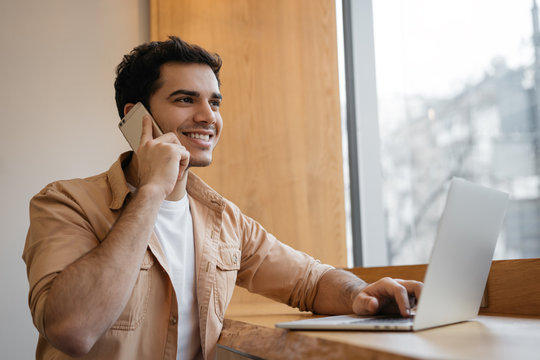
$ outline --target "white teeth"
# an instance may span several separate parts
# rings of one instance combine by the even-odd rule
[[[199,139],[206,141],[209,141],[210,136],[208,135],[199,134],[195,133],[188,133],[187,135],[192,138]]]

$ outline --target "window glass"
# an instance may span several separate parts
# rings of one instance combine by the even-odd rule
[[[389,262],[393,264],[426,263],[428,259],[445,199],[449,178],[456,176],[511,193],[511,200],[494,258],[515,258],[540,257],[540,200],[539,196],[540,150],[540,123],[538,106],[540,78],[539,59],[535,57],[533,19],[536,12],[533,0],[457,0],[451,1],[429,0],[374,0],[373,8],[376,69],[383,180],[383,199]]]

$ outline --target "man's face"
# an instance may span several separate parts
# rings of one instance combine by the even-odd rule
[[[213,149],[217,144],[221,133],[222,121],[219,111],[221,97],[217,80],[215,75],[209,66],[202,64],[167,63],[161,66],[159,82],[161,86],[150,98],[149,103],[152,115],[164,133],[171,132],[175,133],[181,143],[190,153],[190,166],[208,166],[211,162]]]

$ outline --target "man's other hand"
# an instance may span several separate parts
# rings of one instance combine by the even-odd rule
[[[405,317],[409,317],[413,308],[416,306],[415,302],[420,296],[420,294],[424,283],[412,280],[395,279],[386,277],[368,285],[359,293],[355,297],[353,301],[353,312],[359,315],[390,314],[400,314]]]

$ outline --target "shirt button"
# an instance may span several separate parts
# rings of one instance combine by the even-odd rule
[[[177,319],[174,315],[173,317],[171,317],[170,321],[172,325],[176,325],[177,323]]]

